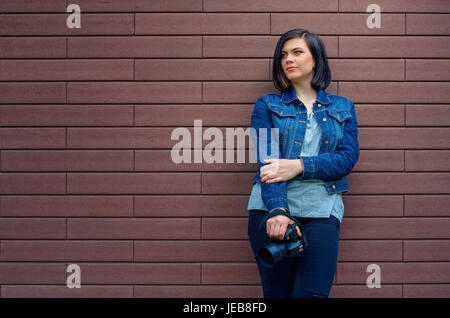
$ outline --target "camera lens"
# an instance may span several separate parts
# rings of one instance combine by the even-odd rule
[[[272,265],[277,263],[286,256],[286,246],[283,244],[270,244],[265,247],[259,249],[259,256],[264,263]]]

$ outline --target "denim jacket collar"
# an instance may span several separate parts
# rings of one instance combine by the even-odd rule
[[[286,91],[282,93],[281,102],[287,104],[297,99],[297,96],[294,87],[291,85],[289,89]],[[317,102],[321,103],[323,105],[327,105],[331,104],[331,101],[328,93],[321,87],[320,86],[317,96]]]

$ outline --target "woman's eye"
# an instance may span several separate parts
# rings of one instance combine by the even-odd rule
[[[293,52],[296,54],[300,54],[304,52],[298,50]],[[281,54],[280,56],[281,58],[285,58],[286,56],[286,54]]]

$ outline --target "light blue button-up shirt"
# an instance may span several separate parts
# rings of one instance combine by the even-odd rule
[[[288,181],[287,186],[287,198],[290,214],[297,217],[327,218],[333,215],[341,222],[343,217],[344,209],[342,198],[342,193],[335,193],[329,194],[324,184],[324,180],[313,179],[303,180],[297,177]],[[319,155],[321,131],[313,112],[311,112],[306,124],[306,129],[301,152],[301,156],[310,157]],[[268,210],[261,197],[261,182],[255,182],[252,189],[248,204],[248,210],[254,209],[268,211]]]

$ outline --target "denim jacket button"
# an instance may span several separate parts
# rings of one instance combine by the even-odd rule
[[[332,188],[335,189],[337,187],[334,185],[332,185]]]
[[[327,119],[325,118],[323,118],[323,120],[325,123]]]
[[[325,144],[328,144],[328,141],[325,141]]]

